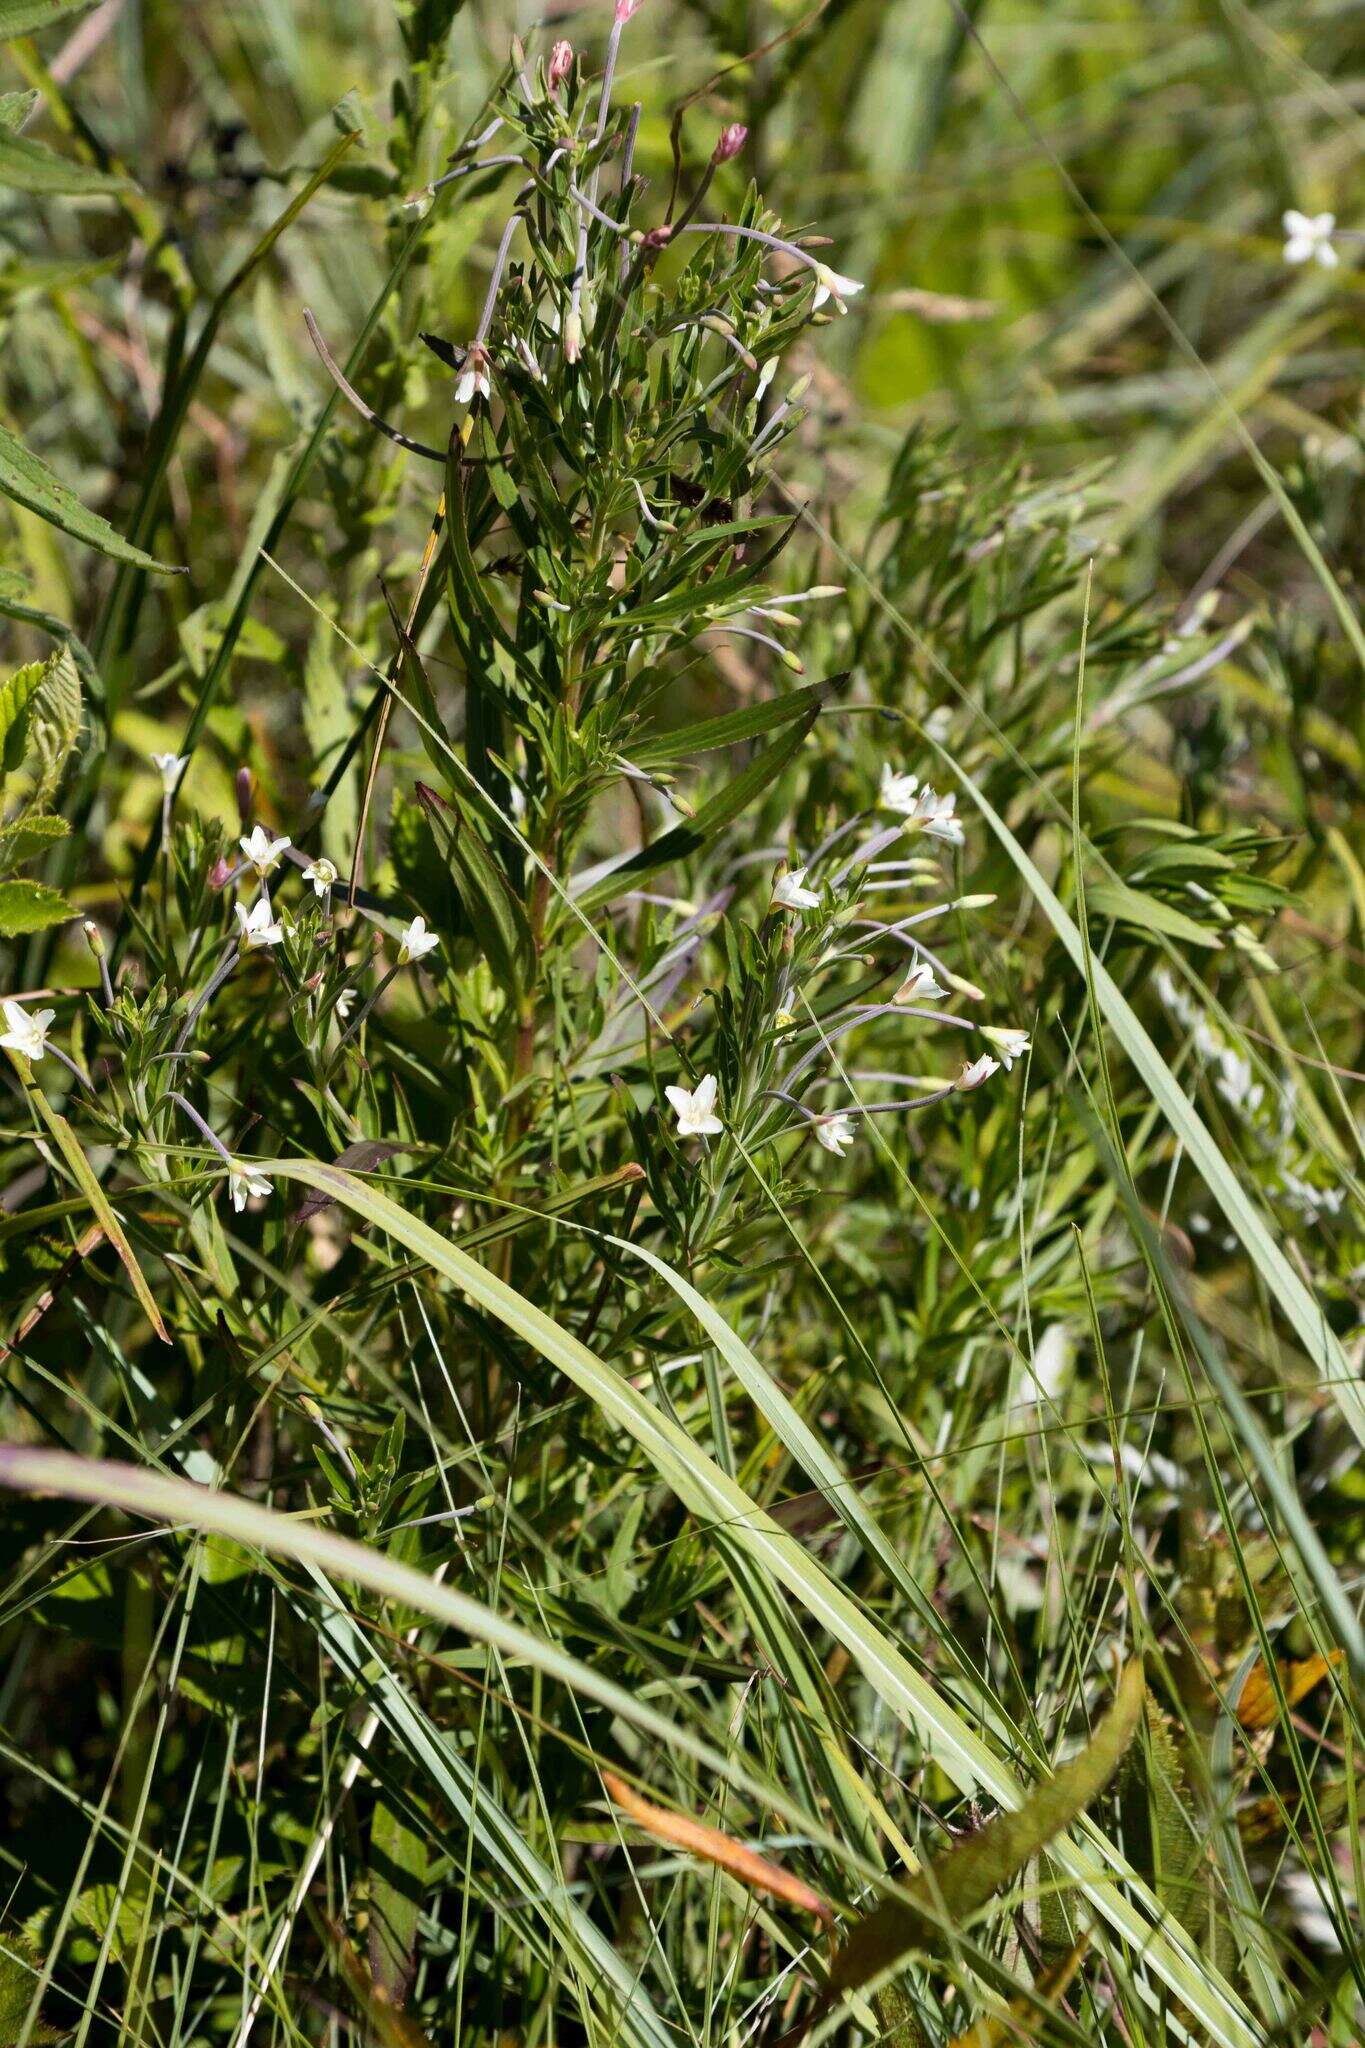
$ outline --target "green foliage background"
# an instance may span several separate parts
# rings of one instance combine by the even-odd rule
[[[1360,1831],[1365,873],[1360,9],[1331,0],[644,2],[622,29],[610,124],[593,140],[609,7],[533,16],[457,3],[0,0],[0,922],[5,996],[54,1015],[44,1057],[10,1046],[0,1160],[0,2048],[29,2041],[715,2044],[815,2040],[1357,2042],[1365,2003]],[[260,822],[338,870],[330,896],[279,867],[280,946],[236,957],[238,837]],[[637,231],[679,214],[812,241],[807,256],[723,231],[645,249],[617,233],[629,133]],[[533,159],[539,180],[485,331],[480,316],[521,172],[466,169],[463,147]],[[878,796],[888,770],[954,793],[962,841],[913,832]],[[1281,215],[1334,213],[1337,265],[1285,263]],[[680,1136],[664,1090],[717,1076],[720,1132]],[[427,453],[400,446],[339,394],[304,325],[305,307],[364,403]],[[455,402],[464,349],[487,331],[492,403]],[[609,1798],[603,1773],[709,1832],[682,1837]],[[1031,1041],[978,1089],[954,1087],[961,1063],[1001,1049],[982,1027]],[[578,233],[588,254],[581,362],[566,364]],[[895,1002],[924,930],[939,996]],[[821,897],[808,913],[769,903],[784,863]],[[812,258],[863,288],[814,308]],[[419,913],[441,944],[416,965],[395,948]],[[578,64],[552,98],[543,66],[562,35]],[[259,1180],[235,1207],[223,1147]],[[168,791],[152,756],[192,757]],[[727,122],[745,146],[706,170]]]

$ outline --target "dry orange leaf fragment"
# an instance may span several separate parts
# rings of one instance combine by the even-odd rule
[[[801,1910],[813,1913],[827,1926],[835,1919],[831,1906],[813,1888],[780,1866],[713,1827],[648,1802],[612,1772],[603,1772],[603,1783],[613,1802],[639,1826],[657,1839],[722,1868],[748,1889],[765,1892]]]
[[[1252,1669],[1244,1683],[1237,1708],[1238,1723],[1245,1729],[1256,1730],[1270,1727],[1276,1719],[1277,1701],[1263,1658]],[[1326,1677],[1330,1669],[1341,1662],[1343,1653],[1337,1649],[1327,1657],[1317,1654],[1303,1660],[1277,1663],[1281,1687],[1289,1706],[1295,1706]]]

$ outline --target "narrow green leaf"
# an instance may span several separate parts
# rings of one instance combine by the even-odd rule
[[[743,772],[727,782],[714,798],[699,808],[692,819],[676,826],[584,889],[574,900],[585,913],[595,910],[614,900],[644,875],[694,854],[753,802],[776,778],[801,747],[815,722],[820,707],[807,708],[794,730],[758,753]]]
[[[161,575],[183,573],[172,566],[161,563],[124,540],[102,516],[86,508],[52,471],[5,427],[0,424],[0,492],[83,543],[124,562]]]
[[[1118,878],[1113,878],[1087,884],[1086,895],[1090,906],[1101,919],[1113,919],[1147,933],[1168,937],[1182,944],[1220,951],[1222,943],[1216,934],[1176,908]]]
[[[632,765],[649,771],[709,751],[750,740],[822,706],[829,694],[844,678],[835,676],[791,690],[789,694],[675,731],[646,739],[628,750]]]
[[[1348,1361],[1326,1315],[1281,1250],[1240,1175],[1221,1150],[1107,969],[1092,955],[1091,966],[1097,1002],[1112,1030],[1228,1221],[1241,1240],[1359,1442],[1365,1445],[1365,1386]],[[1076,924],[1004,821],[947,750],[934,741],[936,749],[982,814],[1044,912],[1080,974],[1086,972],[1085,947]]]
[[[155,1331],[164,1343],[170,1341],[160,1312],[121,1224],[103,1188],[90,1166],[76,1133],[68,1122],[48,1104],[40,1089],[30,1089],[30,1098],[49,1127],[108,1240],[124,1266],[135,1293]]]

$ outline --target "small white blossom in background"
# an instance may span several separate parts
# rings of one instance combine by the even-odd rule
[[[982,1034],[993,1044],[1000,1056],[1000,1062],[1007,1072],[1011,1071],[1014,1060],[1022,1058],[1030,1049],[1031,1042],[1029,1034],[1017,1028],[997,1027],[982,1027]]]
[[[861,281],[839,274],[824,264],[818,262],[813,266],[816,279],[816,287],[811,309],[817,310],[829,300],[833,299],[839,314],[846,312],[846,300],[862,291],[864,287]]]
[[[982,1055],[976,1060],[965,1064],[953,1085],[958,1092],[969,1092],[981,1086],[1000,1069],[1000,1062],[988,1055]]]
[[[276,867],[291,843],[288,837],[274,838],[259,823],[249,835],[242,836],[239,843],[246,862],[263,882]]]
[[[440,947],[440,936],[428,929],[422,916],[418,914],[401,935],[398,962],[402,966],[419,962]]]
[[[793,910],[819,908],[820,900],[818,893],[804,887],[805,867],[792,870],[779,878],[773,888],[770,907]]]
[[[1336,225],[1335,215],[1328,212],[1311,217],[1291,208],[1283,214],[1282,221],[1285,238],[1283,255],[1286,262],[1296,266],[1314,260],[1323,268],[1336,268],[1340,259],[1332,240]]]
[[[163,793],[167,797],[173,795],[188,765],[189,756],[179,756],[172,753],[151,753],[150,760],[160,777]]]
[[[269,900],[262,895],[248,913],[239,903],[233,907],[239,926],[239,935],[242,946],[249,950],[272,947],[281,943],[285,935],[282,925],[275,920]]]
[[[272,1191],[272,1182],[245,1162],[233,1159],[229,1164],[228,1171],[229,1192],[234,1210],[241,1214],[250,1199],[268,1196]]]
[[[947,989],[938,982],[932,969],[926,963],[919,963],[911,971],[894,994],[893,1001],[899,1005],[944,999],[948,993]]]
[[[908,816],[914,814],[919,783],[915,776],[895,771],[887,764],[882,766],[878,800],[880,807]]]
[[[345,1022],[354,1006],[356,998],[356,989],[347,987],[343,989],[337,996],[334,1006],[334,1012],[338,1020]]]
[[[1265,1090],[1255,1079],[1250,1058],[1239,1053],[1231,1045],[1223,1045],[1217,1053],[1219,1073],[1215,1084],[1219,1093],[1234,1107],[1254,1115],[1263,1102]]]
[[[814,1126],[814,1133],[819,1144],[835,1156],[842,1157],[855,1137],[855,1130],[851,1118],[843,1112],[829,1117],[818,1119]]]
[[[461,374],[456,384],[455,403],[462,405],[470,405],[477,395],[487,401],[491,398],[491,386],[486,352],[481,345],[476,344],[471,347],[466,356]]]
[[[47,1051],[47,1041],[56,1013],[52,1008],[30,1013],[20,1002],[6,998],[2,1005],[5,1030],[0,1036],[0,1047],[15,1051],[35,1061],[44,1057]]]
[[[718,1085],[715,1075],[708,1074],[701,1079],[694,1092],[678,1086],[666,1087],[665,1094],[677,1118],[677,1136],[681,1138],[716,1135],[724,1131],[723,1123],[715,1112]]]
[[[330,860],[320,856],[303,871],[303,879],[312,885],[316,895],[320,898],[326,897],[338,881],[338,870]]]

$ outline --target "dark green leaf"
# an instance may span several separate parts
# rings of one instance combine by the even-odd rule
[[[152,558],[123,539],[102,516],[88,509],[53,473],[5,427],[0,424],[0,492],[80,541],[117,559],[154,573],[173,574],[181,572]]]

